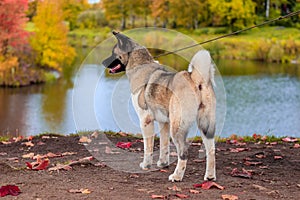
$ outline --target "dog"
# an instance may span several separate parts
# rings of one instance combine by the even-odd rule
[[[140,167],[145,170],[151,167],[153,160],[154,132],[154,121],[157,121],[160,129],[160,152],[159,159],[157,163],[157,167],[164,167],[169,165],[169,149],[170,135],[176,147],[178,157],[176,169],[169,177],[169,181],[182,181],[186,168],[188,156],[188,148],[187,135],[191,126],[196,122],[200,131],[206,151],[206,170],[204,180],[216,180],[215,149],[214,135],[215,133],[216,119],[215,115],[216,107],[216,99],[214,91],[214,67],[209,52],[205,50],[198,51],[193,57],[188,67],[188,71],[172,72],[167,71],[164,67],[155,61],[147,49],[140,45],[130,38],[123,34],[113,31],[114,36],[117,38],[117,43],[113,48],[111,56],[105,59],[102,63],[105,67],[109,69],[109,73],[114,74],[124,71],[129,79],[133,105],[140,120],[140,126],[142,131],[144,143],[144,155],[143,162],[140,163]]]

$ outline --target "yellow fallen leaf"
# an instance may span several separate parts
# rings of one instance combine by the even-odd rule
[[[79,140],[80,143],[89,143],[93,140],[90,139],[86,136],[82,136]]]
[[[222,194],[222,199],[225,200],[238,200],[238,196],[226,194],[224,194],[223,196]]]

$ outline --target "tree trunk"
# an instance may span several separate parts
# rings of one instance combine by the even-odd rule
[[[266,0],[266,17],[268,20],[269,16],[270,2],[270,0]]]
[[[121,30],[124,30],[126,27],[126,20],[125,16],[123,16],[121,22]]]

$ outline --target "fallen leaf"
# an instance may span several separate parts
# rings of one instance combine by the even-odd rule
[[[297,138],[287,137],[283,138],[282,137],[282,141],[287,142],[296,142],[299,140]]]
[[[79,140],[80,143],[89,143],[93,140],[90,139],[86,136],[82,136]]]
[[[167,197],[163,195],[151,195],[151,198],[154,199],[165,199]]]
[[[175,185],[172,187],[168,187],[168,190],[177,191],[181,191],[181,188],[180,188]]]
[[[47,158],[45,159],[37,158],[37,161],[35,162],[31,162],[33,163],[26,162],[26,164],[29,169],[36,170],[45,170],[48,166],[50,162],[51,161]]]
[[[22,140],[23,140],[23,136],[17,136],[19,137],[14,137],[13,140],[14,142],[18,142]]]
[[[55,154],[51,152],[49,152],[45,155],[49,158],[60,157],[62,157],[62,154]]]
[[[252,178],[252,173],[243,168],[242,171],[240,171],[236,168],[235,168],[231,171],[230,175],[231,173],[231,176],[236,177],[247,178],[251,179],[249,178]]]
[[[0,156],[4,156],[8,154],[5,152],[0,152]]]
[[[118,132],[119,135],[123,137],[126,137],[128,135],[126,133],[122,132]]]
[[[194,159],[193,162],[197,163],[201,163],[207,161],[204,159]]]
[[[276,160],[283,159],[283,157],[281,156],[274,156],[275,161]]]
[[[69,167],[70,166],[78,164],[82,164],[91,163],[89,162],[95,158],[92,156],[88,156],[90,157],[85,157],[75,161],[71,161],[73,162],[69,163]]]
[[[167,173],[170,171],[164,169],[160,169],[160,172]]]
[[[140,176],[136,174],[132,174],[131,173],[130,178],[138,178]]]
[[[60,155],[64,156],[75,155],[78,153],[76,152],[65,152]]]
[[[252,184],[252,186],[256,189],[261,190],[259,191],[264,191],[268,190],[268,189],[262,186],[256,184]]]
[[[22,144],[28,147],[33,147],[35,145],[31,142],[33,141],[29,141],[27,142],[23,142]]]
[[[14,161],[18,160],[18,157],[13,157],[9,158],[5,158],[9,161]]]
[[[13,142],[7,141],[2,141],[2,144],[8,145],[6,144],[11,144]]]
[[[255,157],[261,159],[266,157],[262,151],[261,153],[259,153],[255,154]]]
[[[5,185],[7,186],[2,186],[0,189],[0,197],[5,197],[3,196],[9,195],[16,196],[20,194],[21,192],[18,186],[14,185]]]
[[[300,144],[298,143],[296,143],[296,145],[295,143],[293,147],[296,148],[300,148]]]
[[[259,161],[245,161],[244,164],[248,166],[253,166],[260,165],[263,163]]]
[[[99,134],[100,133],[96,131],[92,133],[91,137],[96,138],[98,138]]]
[[[119,142],[116,144],[116,148],[117,147],[124,149],[130,148],[132,144],[131,142]]]
[[[88,189],[84,189],[82,188],[80,189],[72,189],[68,190],[68,192],[73,193],[80,193],[85,194],[89,194],[92,192]]]
[[[247,151],[250,149],[248,148],[230,148],[230,152],[238,152]]]
[[[49,168],[48,171],[55,171],[64,170],[69,171],[67,170],[72,170],[72,167],[70,165],[66,165],[58,163],[57,165],[56,163],[56,166]]]
[[[28,136],[27,139],[29,141],[33,140],[33,136]]]
[[[225,200],[238,200],[238,196],[226,194],[224,194],[223,196],[222,194],[222,199]]]
[[[34,153],[33,152],[26,154],[22,155],[22,158],[33,158],[34,157]]]
[[[188,198],[190,196],[183,194],[175,194],[175,196],[180,198],[181,199]]]
[[[50,136],[45,135],[40,138],[44,139],[50,139]]]
[[[215,187],[216,187],[221,190],[224,190],[224,187],[220,185],[215,182],[211,181],[204,181],[203,183],[199,184],[194,184],[193,187],[196,188],[201,187],[203,189],[207,190],[214,186]]]
[[[202,193],[200,191],[191,189],[188,191],[193,194],[197,194]]]

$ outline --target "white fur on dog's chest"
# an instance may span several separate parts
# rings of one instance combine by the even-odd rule
[[[147,116],[144,114],[150,115],[155,121],[164,123],[169,122],[169,118],[167,113],[163,112],[164,111],[158,108],[153,109],[149,108],[148,108],[145,110],[144,110],[139,106],[138,99],[139,96],[141,91],[138,92],[132,95],[132,99],[133,105],[137,114],[138,115],[140,120],[142,120],[143,116]]]

